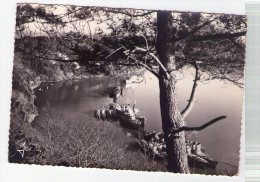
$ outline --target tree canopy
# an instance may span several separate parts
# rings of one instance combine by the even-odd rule
[[[127,66],[138,66],[144,67],[155,74],[153,67],[160,65],[157,55],[156,48],[157,27],[156,20],[156,15],[157,11],[151,10],[121,9],[97,7],[83,7],[55,5],[18,4],[17,9],[16,36],[23,40],[19,47],[31,54],[33,51],[35,56],[40,58],[59,61],[68,62],[76,61],[85,66],[90,71],[102,69],[103,70],[112,65],[116,67],[115,71]],[[194,62],[199,63],[201,71],[205,73],[205,80],[217,78],[232,82],[241,87],[242,83],[245,49],[246,20],[244,16],[236,15],[182,12],[176,11],[172,13],[172,22],[171,35],[172,46],[176,59],[176,70],[181,69],[188,65],[193,65]],[[31,37],[37,37],[37,43],[29,48],[32,50],[25,50],[25,44],[31,42]],[[59,56],[58,52],[66,55],[66,59]]]

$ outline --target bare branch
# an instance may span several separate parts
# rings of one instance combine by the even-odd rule
[[[197,82],[199,79],[199,68],[196,62],[194,63],[193,64],[194,68],[195,66],[196,73],[195,71],[195,76],[193,85],[190,97],[188,101],[188,104],[187,105],[181,113],[184,119],[185,119],[190,112],[193,105],[195,101],[195,96],[197,84]]]
[[[121,46],[121,47],[117,49],[111,53],[107,56],[104,58],[107,59],[108,58],[117,52],[122,49],[126,49],[125,48]]]
[[[134,64],[122,63],[121,62],[119,63],[116,62],[115,64],[117,65],[130,66],[135,66],[137,64],[145,68],[158,78],[158,73],[156,72],[151,68],[147,65],[138,60],[129,54],[127,54],[131,51],[127,49],[124,45],[120,44],[121,47],[120,47],[111,53],[107,56],[104,58],[106,59],[108,58],[120,50],[124,49],[125,50],[124,53],[128,56],[127,59],[128,60],[130,59],[136,62]]]
[[[143,48],[139,48],[141,47],[136,46],[136,50],[138,50],[144,52],[148,52],[148,54],[152,57],[155,59],[153,60],[156,60],[159,65],[165,73],[167,75],[168,75],[168,71],[167,70],[163,65],[159,59],[154,53],[149,52],[147,51],[149,50],[147,50]]]
[[[202,125],[198,127],[189,127],[185,126],[180,128],[176,130],[172,130],[172,132],[170,133],[174,134],[184,131],[200,131],[217,122],[221,120],[226,118],[227,117],[223,115],[218,117],[217,117]]]
[[[158,78],[159,78],[159,76],[157,72],[156,72],[151,68],[147,65],[139,61],[133,57],[131,56],[129,56],[129,58],[135,61],[143,67],[145,68],[153,74]]]
[[[149,50],[149,47],[147,39],[144,34],[141,34],[141,36],[145,39],[146,45],[147,50]]]

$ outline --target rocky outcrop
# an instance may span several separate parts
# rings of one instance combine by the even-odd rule
[[[33,89],[39,86],[40,82],[40,77],[39,77],[31,70],[23,66],[21,59],[17,58],[17,56],[15,56],[14,66],[13,71],[13,85],[12,89],[11,106],[11,116],[14,115],[21,117],[26,122],[31,123],[38,114],[37,110],[34,104],[35,97]]]

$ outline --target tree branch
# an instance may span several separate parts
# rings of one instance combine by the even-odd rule
[[[148,54],[155,60],[156,60],[156,61],[162,69],[166,75],[168,75],[168,71],[163,65],[159,59],[154,53],[149,52],[147,51],[149,50],[143,49],[145,48],[141,48],[137,46],[136,45],[136,50],[138,50],[144,52],[148,52]]]
[[[155,12],[157,11],[149,11],[145,13],[137,14],[131,14],[131,13],[118,10],[112,9],[106,9],[108,10],[104,10],[104,11],[112,13],[121,14],[122,14],[132,17],[142,17],[150,14]]]
[[[188,101],[188,103],[186,107],[185,106],[184,110],[181,111],[181,113],[184,119],[185,118],[186,118],[189,113],[190,112],[193,105],[195,101],[195,96],[197,84],[197,82],[199,79],[199,68],[196,62],[191,64],[195,67],[196,73],[195,71],[195,76],[193,85],[190,97]]]
[[[242,31],[244,32],[230,33],[219,33],[208,35],[195,36],[187,39],[187,41],[205,41],[209,40],[228,39],[236,37],[244,36],[246,35],[246,31]]]
[[[139,61],[133,57],[131,56],[129,56],[129,58],[135,61],[143,67],[145,68],[158,78],[159,78],[159,76],[157,72],[156,72],[151,68],[147,65]]]
[[[175,41],[179,41],[190,36],[191,35],[192,35],[204,27],[217,19],[219,17],[217,17],[213,19],[203,23],[204,24],[200,25],[192,30],[193,31],[188,32],[184,35],[180,37],[175,39]]]
[[[108,58],[117,52],[122,49],[124,49],[124,47],[121,47],[117,49],[111,53],[107,56],[104,58],[107,59]]]
[[[107,56],[104,58],[106,59],[108,58],[117,52],[123,49],[125,50],[124,53],[128,56],[128,60],[129,58],[134,61],[135,61],[135,64],[131,65],[133,64],[123,63],[114,63],[118,65],[129,66],[133,66],[137,64],[145,68],[158,78],[158,76],[157,72],[156,72],[151,68],[147,65],[138,60],[129,54],[129,55],[126,54],[130,52],[130,50],[128,50],[125,46],[120,44],[122,46],[118,48]]]
[[[145,35],[143,34],[140,35],[145,39],[145,41],[147,50],[149,50],[148,40],[147,39]]]
[[[198,127],[189,127],[185,126],[180,128],[176,130],[172,130],[171,134],[175,134],[183,131],[200,131],[217,122],[221,120],[226,118],[227,117],[223,115],[218,117],[217,117],[202,125]]]

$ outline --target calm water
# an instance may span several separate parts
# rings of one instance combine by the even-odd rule
[[[186,120],[188,126],[198,126],[220,115],[226,115],[227,119],[220,121],[213,125],[195,134],[189,134],[192,139],[196,138],[202,145],[208,154],[220,162],[218,166],[219,170],[224,168],[237,170],[239,158],[240,140],[240,131],[242,111],[242,100],[243,90],[233,85],[216,80],[206,83],[198,83],[197,89],[196,100],[192,110]],[[87,116],[92,117],[95,109],[105,107],[110,103],[112,103],[112,99],[108,97],[109,93],[115,85],[120,85],[120,81],[115,78],[90,78],[79,81],[68,81],[45,85],[43,84],[37,92],[37,105],[40,109],[48,102],[55,110],[66,118],[77,119],[83,119]],[[161,122],[159,102],[159,94],[158,79],[148,72],[145,72],[143,82],[134,84],[125,84],[124,95],[118,99],[118,103],[134,103],[136,100],[136,106],[147,119],[145,130],[150,131],[156,130],[161,132]],[[186,105],[189,98],[193,82],[194,70],[187,69],[184,74],[180,74],[178,84],[179,107],[181,111]]]

